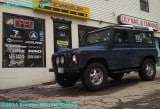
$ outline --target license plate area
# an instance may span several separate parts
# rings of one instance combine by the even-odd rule
[[[64,72],[64,68],[60,67],[58,67],[58,73],[63,74]]]

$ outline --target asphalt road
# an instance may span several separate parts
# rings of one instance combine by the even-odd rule
[[[45,109],[43,108],[51,109],[68,108],[68,109],[72,108],[83,109],[160,109],[160,72],[157,72],[157,75],[154,81],[145,82],[140,80],[137,74],[133,73],[129,74],[130,75],[125,75],[122,81],[118,82],[115,81],[110,79],[105,89],[95,92],[90,92],[85,89],[82,85],[81,83],[77,83],[74,87],[68,88],[62,88],[57,84],[46,84],[26,87],[13,89],[5,90],[0,90],[0,103],[1,101],[0,109],[22,109],[20,108],[26,109],[30,108],[27,104],[36,104],[35,106],[31,106],[31,108],[36,109]],[[12,103],[12,106],[9,107],[7,103]],[[39,104],[43,102],[48,104],[41,105]],[[62,104],[56,105],[56,103],[64,103]],[[70,103],[71,105],[66,105]],[[8,108],[3,108],[6,106]],[[24,105],[21,104],[23,103]]]

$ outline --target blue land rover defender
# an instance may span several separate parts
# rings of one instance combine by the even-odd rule
[[[106,84],[109,77],[115,80],[119,80],[123,77],[124,73],[128,73],[132,71],[136,71],[139,75],[142,80],[149,81],[154,79],[156,74],[156,65],[158,56],[157,51],[154,40],[154,34],[153,30],[148,28],[142,27],[138,27],[130,25],[116,25],[114,26],[109,26],[92,31],[86,34],[84,38],[82,47],[75,49],[71,49],[63,51],[53,54],[52,58],[53,70],[55,73],[56,80],[58,84],[64,87],[70,87],[74,85],[80,78],[84,87],[92,91],[99,90],[105,87]]]

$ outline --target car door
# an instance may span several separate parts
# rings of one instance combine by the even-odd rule
[[[127,30],[123,30],[115,29],[115,31],[113,35],[114,44],[112,49],[110,50],[109,54],[111,58],[112,64],[110,67],[111,70],[122,69],[124,69],[130,67],[130,49],[128,36],[129,32],[128,34]]]

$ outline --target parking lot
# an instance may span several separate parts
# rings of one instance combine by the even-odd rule
[[[157,72],[157,76],[155,80],[153,81],[146,82],[139,79],[138,74],[132,73],[128,75],[125,75],[121,82],[117,82],[110,79],[109,80],[108,84],[105,89],[95,92],[90,92],[85,89],[80,82],[75,85],[74,87],[68,88],[62,88],[57,84],[50,83],[46,84],[31,86],[6,90],[0,90],[0,98],[1,106],[0,109],[1,109],[5,108],[1,105],[7,102],[18,103],[42,103],[40,102],[49,103],[75,103],[78,105],[75,107],[68,107],[68,108],[89,109],[160,109],[160,72]],[[17,107],[11,106],[7,108],[11,108],[14,109],[23,108],[30,108],[28,107]],[[63,108],[62,106],[56,107],[51,106],[53,107],[48,107],[48,109],[57,108]],[[42,109],[46,107],[30,107],[36,109]]]

